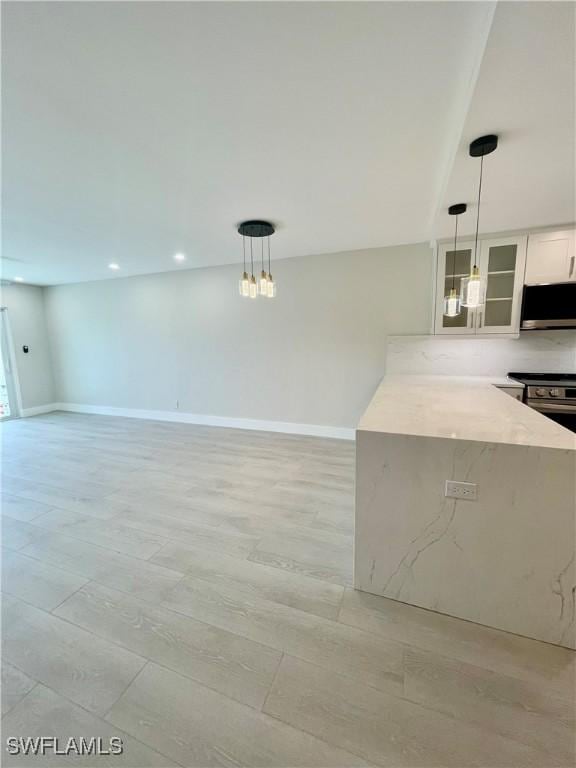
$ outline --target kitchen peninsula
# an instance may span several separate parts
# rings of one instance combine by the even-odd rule
[[[357,589],[562,646],[576,649],[575,595],[576,589],[575,530],[576,436],[495,387],[493,379],[444,376],[391,375],[384,378],[357,428],[357,463],[355,557],[355,585]],[[447,480],[475,484],[476,500],[448,498],[445,494]]]

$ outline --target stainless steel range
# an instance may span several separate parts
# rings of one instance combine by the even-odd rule
[[[507,375],[525,385],[523,400],[526,404],[576,433],[576,373],[565,374],[512,372]]]

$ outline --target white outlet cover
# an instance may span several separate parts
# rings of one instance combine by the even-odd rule
[[[478,496],[478,488],[477,484],[462,481],[446,480],[445,487],[445,497],[461,500],[476,501]]]

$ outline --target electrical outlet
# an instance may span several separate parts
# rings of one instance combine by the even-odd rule
[[[445,496],[449,498],[454,498],[460,500],[476,501],[478,490],[477,484],[473,483],[449,480],[447,480],[445,484]]]

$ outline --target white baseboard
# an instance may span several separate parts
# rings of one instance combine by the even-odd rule
[[[58,403],[49,409],[88,414],[114,416],[192,424],[239,429],[274,432],[349,440],[355,440],[355,429],[351,428],[306,424],[226,417],[180,412],[111,407],[112,406],[98,406],[70,403]]]
[[[20,415],[23,417],[29,417],[51,412],[59,409],[59,404],[53,403],[24,409],[22,409]]]

